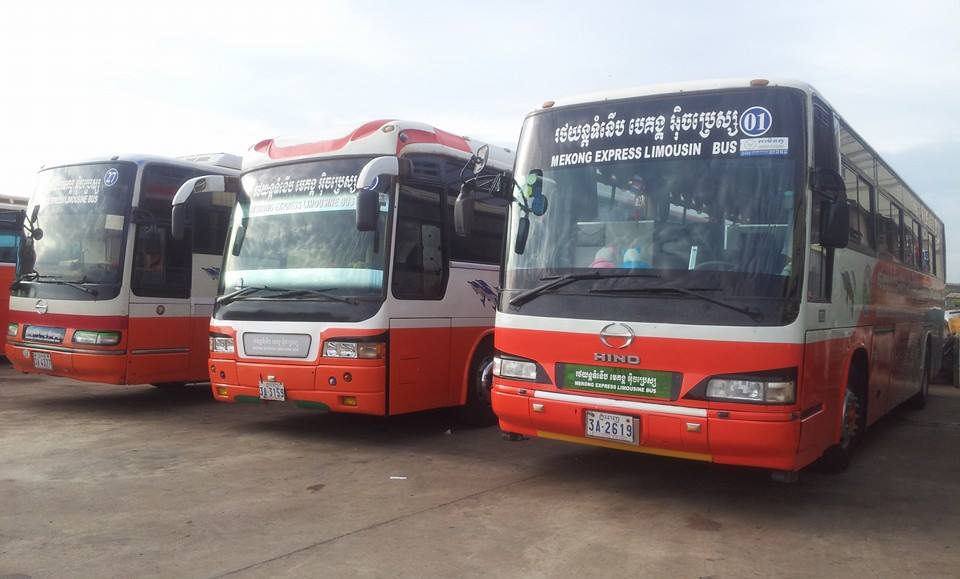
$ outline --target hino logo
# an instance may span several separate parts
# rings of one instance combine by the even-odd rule
[[[594,353],[594,360],[600,362],[608,362],[628,364],[639,365],[640,363],[640,356],[634,355],[600,353]]]
[[[35,307],[35,311],[39,314],[45,314],[48,310],[48,305],[46,301],[41,299],[36,302]]]
[[[629,347],[632,343],[635,337],[634,331],[628,325],[621,323],[609,323],[601,331],[599,336],[602,343],[609,348],[622,349]]]

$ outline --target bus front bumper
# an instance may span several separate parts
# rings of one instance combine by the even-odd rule
[[[324,364],[316,365],[239,362],[235,360],[210,359],[209,364],[209,376],[214,399],[223,402],[246,402],[265,403],[271,400],[261,398],[260,383],[283,385],[284,401],[292,402],[302,407],[339,412],[378,415],[384,415],[386,411],[386,366],[382,363],[374,365]]]
[[[46,345],[12,341],[8,340],[4,348],[7,358],[16,370],[26,373],[34,373],[58,376],[82,381],[109,384],[126,384],[127,358],[125,350],[110,350],[96,351],[58,347],[54,348]],[[48,360],[51,368],[45,367]]]
[[[663,403],[617,400],[581,394],[508,386],[497,381],[492,392],[492,402],[502,430],[506,433],[545,438],[644,453],[725,464],[749,466],[788,471],[797,470],[797,451],[800,438],[801,423],[794,412],[722,411]],[[586,437],[585,416],[588,409],[637,417],[639,421],[638,445]]]

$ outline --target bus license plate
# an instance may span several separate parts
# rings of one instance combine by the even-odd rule
[[[45,370],[52,370],[54,369],[51,356],[49,353],[41,352],[33,352],[32,357],[35,368]]]
[[[603,439],[630,444],[638,445],[639,419],[632,416],[588,410],[585,413],[585,433],[587,437]]]
[[[259,396],[261,400],[281,401],[285,401],[285,388],[283,382],[268,380],[259,382]]]

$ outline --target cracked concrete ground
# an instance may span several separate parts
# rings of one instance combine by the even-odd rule
[[[540,440],[517,443],[502,442],[496,429],[462,429],[445,411],[391,419],[316,414],[284,405],[226,405],[213,402],[204,385],[178,391],[95,385],[19,374],[0,366],[0,579],[36,577],[712,577],[960,577],[960,390],[935,385],[926,411],[898,411],[871,430],[853,466],[841,476],[804,471],[799,484],[774,484],[764,472],[652,457]]]

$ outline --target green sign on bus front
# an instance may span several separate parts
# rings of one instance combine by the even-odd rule
[[[564,388],[613,394],[671,399],[676,375],[672,372],[574,364],[560,363],[558,367],[559,387]]]

